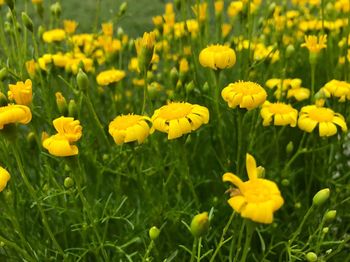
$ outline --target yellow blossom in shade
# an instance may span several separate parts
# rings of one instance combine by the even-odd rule
[[[269,101],[265,101],[260,112],[260,114],[263,119],[263,125],[266,126],[270,125],[272,123],[277,126],[282,126],[289,125],[293,127],[295,127],[297,123],[297,121],[298,111],[295,109],[290,105],[282,103],[276,102],[278,103],[270,103]]]
[[[70,143],[78,141],[81,138],[82,134],[82,127],[79,120],[74,120],[74,118],[72,117],[65,117],[61,116],[63,117],[57,118],[53,121],[54,128],[56,129],[57,133],[65,137]]]
[[[249,179],[248,181],[244,182],[237,176],[231,173],[225,173],[223,176],[223,182],[230,182],[238,188],[233,190],[232,188],[230,198],[228,201],[229,205],[244,218],[246,218],[258,223],[269,224],[273,223],[273,213],[279,209],[284,203],[283,199],[277,185],[272,181],[258,177],[258,169],[254,157],[247,153],[246,158],[246,167]]]
[[[107,36],[112,36],[113,34],[113,23],[103,23],[102,26],[102,30],[104,35]]]
[[[224,1],[222,0],[216,0],[214,4],[215,14],[217,15],[221,14],[224,7]]]
[[[43,2],[43,0],[32,0],[32,3],[35,4],[42,4]]]
[[[24,82],[20,81],[15,84],[16,85],[10,84],[9,83],[9,87],[8,96],[10,100],[15,100],[16,104],[23,105],[29,105],[32,101],[32,82],[29,78]]]
[[[125,76],[125,72],[121,70],[112,69],[110,70],[104,71],[98,74],[96,78],[98,84],[102,86],[106,86],[112,83],[114,83],[118,82],[124,78]]]
[[[225,23],[221,25],[221,33],[223,38],[227,37],[229,33],[230,33],[232,29],[232,25],[230,24]]]
[[[197,4],[193,6],[192,7],[193,12],[200,22],[204,22],[206,20],[207,14],[207,4],[208,3],[204,2],[197,5]]]
[[[241,81],[230,84],[222,90],[221,94],[223,99],[227,102],[230,108],[235,108],[239,105],[240,108],[245,108],[249,110],[253,109],[265,102],[267,95],[266,90],[258,84],[250,81],[247,82]]]
[[[234,51],[234,50],[227,46],[218,44],[216,45],[211,45],[201,51],[199,55],[199,60],[200,64],[204,67],[209,67],[215,70],[218,69],[223,69],[232,67],[236,62],[236,55]]]
[[[69,156],[73,156],[78,154],[78,150],[77,146],[73,145],[71,145],[64,135],[58,134],[57,134],[45,139],[43,142],[43,147],[49,151],[49,153],[55,156],[64,157]]]
[[[42,37],[44,41],[44,42],[49,43],[55,42],[59,42],[64,40],[66,36],[66,32],[62,29],[55,29],[48,31],[44,32]]]
[[[316,128],[317,124],[319,128],[319,136],[331,136],[337,134],[337,125],[341,128],[343,132],[347,132],[347,126],[343,116],[338,113],[336,113],[332,110],[328,108],[322,107],[318,107],[315,105],[309,105],[301,108],[298,121],[298,127],[302,130],[310,133]]]
[[[10,179],[11,176],[10,175],[8,171],[0,166],[0,192],[2,192],[5,188],[7,184]]]
[[[29,107],[22,105],[7,105],[9,106],[0,107],[0,130],[4,128],[4,125],[15,123],[17,123],[26,124],[30,122],[32,118],[32,115]]]
[[[238,13],[242,11],[243,7],[243,2],[241,1],[232,1],[228,7],[227,12],[228,16],[232,18],[236,16]]]
[[[167,105],[163,106],[155,111],[151,119],[153,123],[153,129],[157,130],[161,132],[168,133],[168,138],[169,140],[177,138],[181,136],[197,129],[203,124],[207,124],[209,120],[209,112],[207,108],[202,106],[185,102],[172,102]]]
[[[180,73],[184,73],[188,72],[189,68],[189,66],[188,62],[186,58],[182,58],[179,63],[179,71]]]
[[[28,61],[25,64],[27,72],[31,78],[34,78],[35,77],[36,65],[35,61],[33,59]]]
[[[116,117],[109,125],[109,133],[113,138],[116,144],[121,145],[121,144],[136,141],[140,144],[144,142],[144,141],[148,136],[150,132],[150,127],[147,121],[151,121],[149,117],[138,115],[122,115]]]
[[[310,36],[305,36],[305,43],[303,43],[302,42],[301,47],[306,47],[310,52],[311,53],[319,53],[321,49],[325,48],[327,47],[326,42],[327,44],[327,35],[322,35],[318,37],[314,35],[308,35]]]
[[[331,96],[339,98],[339,102],[343,102],[347,99],[350,100],[350,83],[344,82],[346,81],[340,81],[334,79],[325,84],[325,85],[322,89],[327,97],[329,97]]]
[[[301,101],[309,98],[310,96],[310,90],[306,88],[301,87],[299,88],[292,88],[287,91],[287,98],[289,98],[294,97],[297,101]]]
[[[64,27],[64,29],[66,33],[70,35],[70,34],[74,34],[78,25],[78,23],[76,21],[72,20],[65,20],[63,21]]]

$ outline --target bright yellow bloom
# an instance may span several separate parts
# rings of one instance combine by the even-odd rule
[[[16,104],[23,105],[29,105],[32,101],[32,82],[29,78],[24,82],[20,81],[15,84],[16,85],[10,84],[9,83],[9,87],[8,96],[10,100],[15,100]]]
[[[180,73],[184,73],[188,72],[189,68],[189,64],[186,58],[182,58],[179,63],[179,71]]]
[[[292,88],[287,91],[287,98],[289,98],[294,97],[297,101],[301,101],[309,98],[310,94],[310,90],[306,88],[300,87],[298,88]]]
[[[9,106],[0,107],[0,130],[4,128],[4,124],[5,125],[13,123],[17,123],[26,124],[30,122],[32,118],[32,115],[29,107],[22,105],[7,105]]]
[[[0,192],[2,192],[6,186],[11,177],[8,171],[3,168],[0,165]]]
[[[227,10],[227,12],[228,16],[232,18],[236,16],[238,13],[242,11],[243,7],[243,2],[241,1],[232,1],[229,6]]]
[[[72,20],[65,20],[63,21],[64,25],[64,29],[66,33],[70,35],[70,34],[74,34],[78,25],[78,23],[76,21]]]
[[[64,135],[57,134],[48,138],[43,141],[43,147],[49,151],[49,153],[55,156],[64,157],[69,156],[73,156],[78,154],[78,150],[77,146],[73,145],[71,145]]]
[[[322,107],[318,107],[315,105],[309,105],[301,108],[301,109],[298,121],[298,126],[300,129],[310,133],[314,130],[317,125],[319,126],[319,136],[331,136],[337,134],[337,124],[341,128],[343,132],[347,132],[347,126],[343,116],[338,113],[336,113],[332,110],[328,108]]]
[[[327,47],[326,42],[327,44],[327,35],[322,35],[318,38],[317,36],[313,35],[308,35],[310,36],[305,36],[305,43],[303,43],[302,42],[301,47],[306,47],[310,52],[311,53],[316,53],[316,54],[320,52],[320,50]]]
[[[42,4],[43,2],[43,0],[32,0],[32,3],[35,4]]]
[[[164,133],[168,133],[168,138],[169,140],[177,138],[181,136],[197,129],[203,124],[207,124],[209,120],[209,112],[207,108],[202,106],[185,102],[172,102],[167,105],[163,106],[155,111],[152,117],[153,128]]]
[[[223,69],[232,67],[236,62],[236,55],[234,51],[234,50],[227,46],[218,44],[216,45],[211,45],[201,51],[199,55],[199,60],[200,64],[204,67],[209,67],[215,70],[219,68],[219,69]]]
[[[150,132],[150,128],[147,121],[151,121],[149,117],[138,115],[122,115],[116,117],[109,125],[109,132],[113,138],[116,144],[121,145],[121,144],[136,141],[140,144],[144,142],[144,141],[148,136]]]
[[[339,102],[343,102],[347,99],[350,100],[350,83],[348,83],[344,81],[334,80],[334,79],[325,84],[325,85],[322,89],[326,95],[328,97],[333,96],[339,98]]]
[[[66,32],[62,29],[55,29],[48,31],[44,32],[42,37],[43,37],[44,42],[49,43],[55,42],[59,42],[64,40],[66,36]]]
[[[121,70],[112,69],[110,70],[104,71],[98,74],[96,78],[98,84],[102,86],[106,86],[112,83],[114,83],[118,82],[124,78],[125,76],[125,72]]]
[[[113,23],[103,23],[102,26],[102,30],[104,35],[107,36],[112,36],[113,34]]]
[[[263,119],[263,125],[266,126],[270,125],[273,119],[273,124],[277,126],[281,126],[288,125],[295,127],[297,123],[297,121],[298,111],[295,109],[290,105],[282,103],[276,102],[278,103],[270,103],[269,101],[265,101],[260,112],[260,114]]]
[[[230,84],[222,90],[221,94],[223,99],[227,102],[230,108],[235,108],[239,105],[240,108],[245,108],[249,110],[253,109],[265,102],[267,95],[266,90],[258,84],[250,81],[247,82],[241,81]]]
[[[283,205],[284,201],[276,184],[272,181],[258,177],[258,169],[254,157],[247,153],[246,158],[246,167],[249,179],[248,181],[244,182],[237,176],[231,173],[225,173],[223,176],[223,182],[230,182],[238,188],[231,191],[230,199],[228,201],[229,205],[237,212],[241,214],[242,217],[247,218],[259,223],[270,224],[273,222],[273,213],[279,209]]]
[[[70,143],[78,141],[81,138],[82,134],[82,127],[79,120],[74,120],[74,118],[72,117],[65,117],[61,116],[63,117],[57,118],[53,121],[54,128],[56,129],[57,133],[65,137]]]

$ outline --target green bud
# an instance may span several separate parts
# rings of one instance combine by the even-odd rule
[[[33,29],[33,24],[32,19],[26,14],[28,13],[22,12],[22,15],[21,13],[23,23],[27,29],[31,32],[33,32],[34,28]]]
[[[34,147],[36,143],[36,139],[35,134],[34,132],[29,132],[26,138],[28,143],[31,148],[33,148]]]
[[[309,63],[313,66],[315,66],[317,63],[318,58],[319,54],[314,52],[310,52],[309,55]]]
[[[156,226],[152,226],[154,227],[151,227],[149,231],[149,235],[150,239],[154,241],[155,240],[159,237],[160,231]]]
[[[152,71],[147,71],[147,80],[148,82],[152,82],[154,75]]]
[[[75,118],[76,120],[78,117],[78,111],[76,103],[72,98],[69,102],[68,107],[68,116],[71,117]]]
[[[265,176],[265,168],[261,166],[258,166],[257,169],[257,174],[258,178],[264,178]]]
[[[118,17],[119,15],[119,17],[124,15],[127,9],[127,2],[123,2],[119,7]]]
[[[118,27],[117,30],[117,37],[120,38],[124,35],[124,31],[122,27]]]
[[[178,91],[182,90],[183,86],[182,82],[180,81],[182,80],[178,80],[176,85],[175,89]]]
[[[5,2],[12,11],[14,8],[14,1],[12,0],[5,0]]]
[[[4,29],[7,34],[12,34],[13,33],[12,28],[10,23],[6,21],[5,23],[4,21]]]
[[[1,91],[0,93],[0,107],[6,106],[8,103],[7,98]]]
[[[59,2],[57,2],[53,4],[50,7],[51,13],[57,17],[60,17],[62,9],[61,10],[61,6]]]
[[[0,247],[4,247],[6,245],[5,242],[1,241],[0,242]]]
[[[287,144],[286,149],[286,153],[289,154],[293,152],[294,148],[294,143],[291,141]]]
[[[295,49],[294,45],[290,44],[289,44],[286,49],[286,58],[291,58],[295,51]]]
[[[329,232],[329,227],[324,227],[322,230],[323,233],[326,234]]]
[[[107,162],[109,159],[109,155],[107,154],[103,154],[102,158],[104,162]]]
[[[82,69],[79,69],[79,71],[77,75],[77,84],[79,88],[79,89],[83,91],[88,89],[89,85],[89,81],[88,77],[85,72],[84,73]]]
[[[194,85],[193,81],[190,82],[185,85],[186,92],[189,93],[193,91],[194,89]]]
[[[197,215],[193,217],[190,227],[192,235],[197,238],[204,236],[207,232],[209,228],[209,223],[208,212],[204,212],[202,213]]]
[[[282,185],[285,186],[289,186],[290,185],[290,181],[287,179],[283,179],[281,182]]]
[[[66,164],[64,167],[65,172],[70,172],[71,170],[70,166]]]
[[[273,2],[269,5],[268,9],[270,13],[274,12],[275,8],[276,8],[276,4],[277,3]]]
[[[43,19],[44,9],[43,4],[41,3],[37,4],[36,5],[36,10],[37,12],[41,19],[42,17]]]
[[[74,180],[70,177],[66,177],[64,181],[64,187],[68,189],[72,187],[73,185],[74,187]]]
[[[173,85],[177,85],[176,84],[179,78],[179,74],[177,69],[174,67],[173,67],[170,72],[170,76],[171,82]]]
[[[301,204],[302,203],[298,202],[294,204],[294,206],[296,209],[300,209],[301,208]]]
[[[58,110],[62,116],[67,116],[68,114],[68,107],[67,102],[65,98],[62,94],[63,93],[58,92],[55,94],[56,98],[56,103]]]
[[[203,90],[206,94],[209,90],[209,86],[208,82],[205,82],[203,86]]]
[[[330,192],[329,188],[324,188],[326,189],[323,189],[319,191],[314,195],[313,200],[313,204],[319,206],[326,202],[328,200],[330,193]]]
[[[334,220],[336,216],[337,211],[335,210],[331,210],[327,211],[324,217],[324,218],[326,222],[330,222]]]
[[[305,257],[307,261],[312,262],[313,262],[317,261],[317,257],[318,258],[316,254],[313,252],[308,252]]]

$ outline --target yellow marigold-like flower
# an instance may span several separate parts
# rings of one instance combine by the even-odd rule
[[[6,186],[11,177],[8,171],[0,166],[0,192],[2,192]]]
[[[298,121],[298,126],[300,129],[310,133],[314,130],[318,124],[319,130],[319,136],[331,136],[337,134],[337,125],[341,128],[343,132],[347,132],[347,126],[343,116],[338,113],[336,113],[332,110],[328,108],[322,107],[318,107],[315,105],[309,105],[301,108]]]
[[[164,21],[163,22],[163,17],[159,15],[160,16],[156,16],[152,17],[152,21],[155,26],[157,27],[162,26]]]
[[[201,51],[199,55],[199,60],[200,64],[204,67],[209,67],[215,70],[218,69],[223,69],[232,67],[236,62],[236,55],[234,51],[234,50],[227,46],[218,44],[216,45],[211,45]]]
[[[350,83],[344,82],[346,81],[340,81],[334,79],[325,84],[325,85],[322,89],[327,97],[333,96],[339,98],[339,102],[343,102],[347,99],[350,100]]]
[[[320,50],[327,47],[326,42],[327,44],[327,35],[322,35],[318,38],[317,36],[313,35],[308,35],[310,36],[305,36],[305,43],[303,43],[302,42],[301,47],[306,47],[310,52],[311,53],[316,53],[316,54],[320,52]]]
[[[260,114],[263,119],[263,125],[266,126],[270,125],[273,120],[273,125],[280,126],[289,125],[293,127],[295,127],[297,123],[297,121],[298,111],[295,109],[290,105],[282,103],[276,102],[278,103],[270,103],[269,101],[265,101],[260,112]]]
[[[292,88],[287,91],[287,98],[289,98],[294,97],[297,101],[301,101],[309,98],[310,96],[310,90],[306,88],[300,87],[298,88]]]
[[[43,141],[43,147],[49,151],[49,153],[55,156],[64,157],[69,156],[73,156],[78,154],[78,150],[77,146],[73,145],[71,145],[64,135],[58,134],[57,134],[48,138]]]
[[[76,21],[72,20],[65,20],[63,21],[64,27],[64,29],[66,33],[70,35],[75,33],[76,29],[78,25],[78,23]]]
[[[8,96],[10,100],[15,100],[16,104],[23,105],[29,105],[32,101],[32,82],[29,78],[24,82],[20,81],[15,84],[16,85],[10,84],[9,83],[9,87]]]
[[[227,102],[230,108],[235,108],[239,105],[240,108],[245,108],[249,110],[253,109],[265,102],[267,95],[266,90],[258,84],[250,81],[247,82],[241,81],[230,84],[222,90],[221,94],[223,99]]]
[[[151,119],[153,123],[153,128],[157,130],[168,134],[168,138],[169,140],[177,138],[181,136],[197,129],[203,124],[207,124],[209,120],[209,112],[207,108],[202,106],[185,102],[172,102],[167,105],[163,106],[155,111]]]
[[[104,35],[107,36],[112,36],[113,34],[113,23],[103,23],[102,26],[102,30]]]
[[[121,70],[112,69],[110,70],[104,71],[98,74],[96,78],[98,84],[102,86],[106,86],[112,83],[114,83],[118,82],[124,78],[125,76],[125,72]]]
[[[227,12],[228,16],[232,18],[236,16],[238,13],[242,11],[243,7],[243,2],[241,1],[232,1],[228,7]]]
[[[62,29],[55,29],[48,31],[44,32],[42,37],[43,37],[44,42],[49,43],[55,42],[59,42],[64,40],[66,36],[66,32]]]
[[[4,128],[4,124],[5,125],[13,123],[17,123],[26,124],[30,122],[32,118],[32,115],[29,107],[22,105],[7,105],[9,106],[0,107],[0,130]]]
[[[138,115],[122,115],[116,117],[109,125],[109,132],[113,138],[116,144],[121,145],[121,144],[136,141],[140,144],[144,142],[144,141],[148,136],[150,132],[150,128],[147,121],[151,121],[149,117]]]
[[[36,63],[35,63],[34,59],[27,61],[25,64],[27,72],[31,78],[34,78],[35,76],[36,67]]]
[[[244,218],[247,218],[255,222],[267,224],[271,224],[273,221],[273,213],[279,209],[284,203],[283,199],[277,185],[272,181],[258,177],[258,169],[254,157],[247,153],[246,158],[246,167],[249,179],[248,181],[244,182],[237,176],[231,173],[225,173],[223,176],[223,182],[230,182],[235,185],[238,189],[232,189],[230,197],[228,201],[229,205]]]
[[[78,141],[81,138],[82,134],[82,127],[79,120],[74,120],[74,118],[72,117],[65,117],[61,116],[63,117],[57,118],[53,121],[54,128],[56,129],[57,133],[65,137],[70,143]]]

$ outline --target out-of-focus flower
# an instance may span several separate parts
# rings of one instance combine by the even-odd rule
[[[206,20],[207,16],[207,4],[208,3],[204,2],[197,5],[197,4],[193,6],[192,7],[193,12],[200,22],[204,22]]]
[[[225,173],[223,176],[223,182],[230,182],[238,188],[230,190],[231,192],[230,198],[228,202],[231,207],[243,217],[259,223],[270,224],[273,222],[273,213],[279,209],[283,205],[284,201],[276,184],[272,181],[258,177],[258,169],[254,157],[247,153],[246,158],[246,167],[249,179],[248,181],[244,182],[237,176],[231,173]]]
[[[2,167],[0,165],[0,192],[2,192],[6,186],[11,177],[8,171]]]
[[[295,109],[290,105],[282,103],[276,102],[278,103],[270,103],[269,101],[265,101],[260,112],[260,114],[263,119],[263,125],[266,126],[270,125],[272,121],[274,125],[279,126],[289,125],[293,127],[295,127],[297,123],[297,121],[298,111]]]
[[[17,105],[25,105],[27,106],[31,104],[32,100],[32,82],[29,78],[24,82],[20,81],[15,84],[16,85],[10,84],[9,85],[8,98],[15,101]]]
[[[231,18],[236,17],[238,13],[242,11],[243,7],[243,2],[241,1],[232,1],[228,7],[227,12],[228,16]]]
[[[149,117],[138,115],[122,115],[116,117],[109,125],[109,133],[113,138],[116,144],[121,145],[121,144],[136,141],[140,144],[144,142],[144,141],[148,136],[150,132],[150,128],[147,121],[151,121]]]
[[[319,136],[331,136],[337,134],[337,125],[341,128],[343,132],[347,132],[347,126],[343,116],[338,113],[336,113],[332,110],[328,108],[322,107],[318,107],[315,105],[309,105],[301,108],[298,121],[298,126],[300,129],[310,133],[314,130],[318,124],[319,130]]]
[[[54,30],[47,31],[43,33],[42,37],[44,41],[44,42],[48,43],[57,42],[63,41],[66,37],[66,32],[62,29],[52,29]]]
[[[185,134],[189,133],[199,128],[203,124],[207,124],[209,120],[209,112],[207,108],[202,106],[185,102],[172,102],[167,105],[163,106],[155,111],[152,117],[153,127],[154,129],[168,134],[168,140],[174,139],[180,137]]]
[[[102,26],[102,31],[105,36],[112,36],[113,34],[113,23],[103,23]]]
[[[346,81],[340,81],[334,79],[325,84],[325,85],[322,89],[327,97],[333,96],[339,98],[339,102],[343,102],[347,99],[348,100],[350,100],[350,83],[344,82]]]
[[[96,78],[98,84],[102,86],[106,86],[112,83],[114,83],[118,82],[124,78],[125,76],[125,72],[121,70],[112,69],[110,70],[104,71],[98,74]]]
[[[32,118],[32,115],[29,107],[22,105],[7,105],[9,106],[0,107],[0,130],[4,128],[5,125],[13,123],[17,123],[26,124],[30,122]]]
[[[72,20],[65,20],[63,21],[64,27],[64,29],[66,33],[70,35],[75,33],[76,29],[78,25],[78,23],[76,21]]]
[[[236,55],[234,51],[234,50],[227,46],[218,44],[216,45],[211,45],[201,51],[199,55],[199,60],[200,64],[204,67],[209,67],[215,70],[219,69],[223,69],[232,67],[236,62]]]
[[[35,77],[36,65],[35,61],[33,59],[31,60],[30,60],[25,63],[26,69],[30,77],[33,78]]]
[[[153,58],[156,34],[155,32],[151,32],[149,33],[145,32],[142,38],[139,38],[135,40],[135,45],[137,53],[139,70],[140,68],[143,72],[147,71],[148,68]]]
[[[250,81],[247,82],[241,81],[230,84],[222,90],[221,94],[223,99],[227,102],[230,108],[235,108],[239,105],[240,108],[245,108],[249,110],[253,109],[265,102],[267,95],[266,90],[258,84]]]
[[[308,35],[310,36],[305,36],[305,43],[303,43],[302,42],[301,47],[305,47],[312,53],[316,54],[320,52],[321,50],[322,49],[327,47],[326,42],[327,44],[327,35],[322,35],[318,37],[314,35]]]

